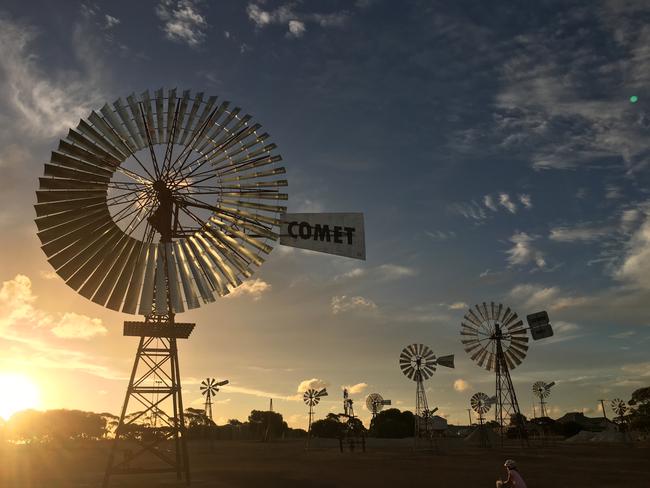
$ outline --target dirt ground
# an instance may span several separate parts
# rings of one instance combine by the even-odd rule
[[[562,443],[523,450],[515,446],[498,449],[467,448],[459,441],[448,440],[440,446],[439,452],[413,450],[409,442],[380,442],[369,439],[366,453],[360,451],[340,453],[337,444],[321,443],[307,451],[304,441],[288,441],[269,443],[216,441],[211,451],[208,443],[190,442],[192,486],[225,488],[256,487],[272,488],[303,487],[325,488],[351,486],[396,487],[410,486],[494,488],[496,478],[504,473],[501,466],[506,458],[516,459],[529,488],[613,488],[650,487],[650,446],[578,445]],[[4,445],[0,447],[0,488],[96,487],[101,485],[108,449],[108,443],[91,443],[83,445],[53,447]],[[177,487],[175,476],[167,474],[112,477],[111,487]]]

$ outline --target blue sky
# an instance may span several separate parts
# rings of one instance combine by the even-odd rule
[[[413,408],[414,387],[397,368],[397,356],[404,345],[423,341],[439,355],[456,353],[457,369],[438,371],[428,385],[430,400],[452,421],[463,422],[471,393],[492,388],[493,378],[470,362],[460,345],[458,332],[465,305],[492,300],[507,303],[521,315],[546,308],[557,331],[553,340],[532,344],[526,362],[512,373],[526,414],[531,408],[530,384],[538,379],[558,382],[551,400],[554,415],[572,409],[595,414],[598,398],[624,397],[650,381],[649,343],[650,235],[648,79],[650,75],[650,9],[645,2],[544,2],[521,9],[511,3],[348,1],[183,1],[147,2],[5,2],[0,12],[0,219],[2,227],[0,342],[7,352],[0,361],[0,370],[26,372],[42,387],[43,406],[118,411],[135,345],[121,335],[122,315],[105,310],[75,294],[50,270],[36,238],[32,206],[38,177],[58,139],[92,109],[134,92],[165,87],[202,91],[231,100],[255,116],[272,135],[287,163],[291,211],[363,211],[366,219],[367,262],[277,247],[251,282],[234,295],[183,317],[197,322],[197,330],[181,351],[187,403],[200,402],[195,379],[210,376],[230,378],[234,387],[224,388],[215,412],[219,418],[243,417],[253,408],[266,407],[268,394],[294,426],[307,422],[303,404],[293,399],[299,384],[312,378],[327,384],[333,393],[320,409],[338,411],[340,385],[355,385],[357,402],[376,390],[402,408]]]

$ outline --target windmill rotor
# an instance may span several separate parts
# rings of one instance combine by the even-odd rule
[[[366,408],[372,413],[373,417],[382,410],[384,406],[392,404],[391,400],[385,400],[380,394],[376,393],[370,393],[366,398]]]
[[[35,204],[38,236],[49,262],[66,283],[83,296],[107,308],[130,314],[168,313],[168,304],[174,313],[198,307],[228,293],[252,275],[279,236],[279,217],[287,208],[279,203],[288,198],[281,190],[287,185],[276,148],[252,117],[226,101],[217,101],[217,97],[204,98],[202,93],[159,89],[152,97],[149,91],[107,104],[71,129],[46,164]],[[168,282],[169,298],[162,292]]]
[[[543,381],[538,381],[532,384],[532,389],[533,393],[541,400],[546,398],[550,395],[551,389],[555,382],[547,383]]]
[[[493,398],[491,398],[486,394],[482,392],[478,392],[471,396],[470,403],[473,410],[481,415],[487,413],[491,408],[493,404]]]
[[[422,344],[411,344],[402,350],[399,360],[400,368],[405,376],[414,381],[428,380],[436,370],[436,366],[454,367],[454,362],[453,355],[436,358],[435,354],[429,347]]]
[[[624,401],[619,398],[616,398],[611,401],[611,406],[613,411],[616,413],[618,417],[622,418],[625,414],[627,410],[627,406]]]
[[[207,378],[201,382],[200,388],[202,395],[207,396],[215,396],[218,389],[216,385],[216,382],[214,378]]]
[[[328,395],[326,388],[318,390],[312,388],[305,391],[303,395],[303,400],[305,404],[311,407],[315,406],[319,403],[321,398]]]
[[[479,366],[491,371],[496,369],[497,348],[496,343],[498,339],[501,343],[505,360],[510,371],[521,364],[526,355],[528,348],[527,328],[517,314],[508,307],[491,302],[489,306],[484,302],[469,309],[461,323],[461,341],[465,350]]]
[[[215,396],[218,391],[220,386],[224,386],[230,382],[226,380],[218,382],[213,378],[205,378],[201,383],[200,390],[202,395],[211,397]]]

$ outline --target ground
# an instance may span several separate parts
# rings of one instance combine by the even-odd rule
[[[550,445],[522,450],[514,446],[498,449],[467,448],[458,441],[449,440],[441,445],[439,452],[413,450],[410,442],[375,442],[369,439],[367,452],[339,452],[338,445],[322,443],[306,451],[304,441],[288,441],[267,443],[218,441],[211,450],[208,443],[190,442],[192,486],[223,488],[258,487],[271,488],[302,487],[329,488],[348,486],[398,487],[417,486],[491,488],[503,473],[502,463],[507,458],[516,459],[529,488],[626,488],[650,486],[650,446],[576,445],[559,442]],[[108,449],[107,442],[89,443],[55,447],[7,445],[0,447],[0,487],[7,488],[97,487],[101,485]],[[176,483],[174,475],[159,474],[113,477],[110,487],[169,487],[184,486]]]

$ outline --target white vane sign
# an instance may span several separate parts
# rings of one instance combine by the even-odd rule
[[[353,258],[365,260],[365,246],[364,219],[362,213],[293,213],[281,215],[281,223],[280,244],[293,247]]]

